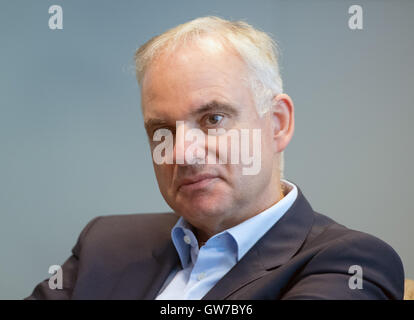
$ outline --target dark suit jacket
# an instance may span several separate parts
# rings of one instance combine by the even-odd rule
[[[400,258],[390,246],[381,240],[368,234],[346,228],[327,217],[314,211],[298,188],[298,197],[291,207],[284,215],[202,299],[402,299],[404,287],[404,271]],[[154,299],[172,269],[181,262],[171,240],[170,232],[178,217],[172,213],[163,214],[140,214],[101,216],[90,221],[81,233],[70,257],[63,265],[63,289],[49,289],[48,280],[41,282],[27,299]],[[362,267],[363,289],[351,289],[349,285],[350,276],[349,269],[353,264]]]

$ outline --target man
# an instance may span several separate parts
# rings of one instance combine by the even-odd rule
[[[400,258],[388,244],[368,234],[349,229],[314,211],[296,184],[282,179],[283,151],[291,140],[294,129],[294,107],[291,98],[283,92],[275,47],[269,36],[242,22],[232,22],[213,17],[204,17],[179,26],[147,42],[136,52],[137,76],[141,88],[142,110],[153,157],[154,169],[161,193],[175,213],[119,215],[96,217],[85,227],[72,251],[72,255],[63,266],[63,289],[50,290],[47,280],[39,284],[28,299],[399,299],[403,298],[404,272]]]

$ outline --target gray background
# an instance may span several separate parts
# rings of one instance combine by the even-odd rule
[[[413,107],[414,1],[127,1],[2,1],[0,7],[0,290],[1,299],[19,299],[29,295],[36,284],[49,276],[48,266],[62,263],[68,257],[80,231],[89,220],[97,215],[162,211],[169,210],[158,191],[140,112],[139,93],[135,78],[132,58],[136,48],[151,37],[171,27],[200,16],[217,15],[229,19],[242,19],[273,35],[282,49],[281,66],[286,92],[294,99],[296,110],[296,133],[286,152],[286,178],[298,184],[315,209],[350,227],[373,234],[389,243],[400,255],[404,263],[407,277],[414,278],[412,191],[413,172],[412,129]],[[348,28],[348,6],[359,3],[364,8],[364,30],[355,32]],[[53,4],[63,5],[63,30],[51,31],[48,27],[48,7]]]

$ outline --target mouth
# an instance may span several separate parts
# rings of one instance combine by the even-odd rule
[[[183,179],[179,185],[178,190],[178,191],[185,192],[190,192],[198,190],[201,190],[206,188],[219,179],[217,176],[208,174],[202,174],[204,175],[199,175],[185,179]]]

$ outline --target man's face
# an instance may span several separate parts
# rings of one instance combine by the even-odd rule
[[[157,129],[166,128],[174,132],[173,164],[157,164],[153,162],[156,176],[161,193],[171,208],[197,228],[226,228],[242,221],[268,207],[268,202],[277,199],[275,181],[277,180],[272,135],[272,124],[269,116],[260,117],[256,110],[252,93],[247,83],[248,74],[245,64],[238,55],[218,42],[209,38],[204,38],[198,42],[178,48],[172,55],[160,55],[149,67],[143,80],[141,93],[144,119],[152,153],[159,142],[153,141],[153,136]],[[249,129],[250,138],[248,144],[251,156],[253,148],[252,129],[261,129],[260,171],[252,176],[243,174],[244,163],[232,164],[228,155],[227,163],[218,163],[222,150],[211,148],[211,138],[218,142],[219,135],[207,137],[208,129],[221,129],[227,130]],[[207,160],[205,164],[191,164],[186,157],[183,163],[177,164],[179,156],[185,153],[192,143],[179,137],[195,127],[206,133],[206,142],[201,148],[205,148],[205,157],[217,157],[216,165]],[[176,128],[176,121],[182,121],[180,128]],[[227,152],[229,156],[231,143],[229,143]]]

